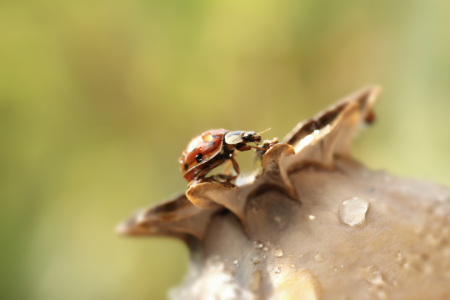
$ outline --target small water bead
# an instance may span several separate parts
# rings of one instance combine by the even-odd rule
[[[403,265],[404,268],[409,270],[410,268],[411,270],[411,262],[410,261],[406,261]]]
[[[293,255],[294,254],[288,254],[287,257],[291,258]]]
[[[365,216],[367,211],[369,207],[369,202],[364,199],[356,197],[352,197],[347,199],[340,204],[339,209],[338,217],[340,222],[347,225],[354,226],[362,224],[365,220]]]
[[[396,257],[396,262],[402,265],[405,263],[405,259],[401,252],[397,252]]]
[[[251,291],[255,291],[259,289],[261,281],[261,270],[256,270],[252,275],[249,283],[249,287]]]
[[[281,273],[281,269],[278,267],[276,268],[275,268],[274,272],[277,274]]]
[[[364,268],[363,272],[363,276],[366,280],[368,282],[378,286],[384,284],[381,273],[376,267],[372,266],[367,266],[369,267]]]
[[[259,258],[255,257],[250,260],[255,264],[258,264],[260,262]]]
[[[280,268],[283,268],[284,266],[284,264],[282,264],[281,263]]]
[[[238,265],[239,264],[238,260],[234,260],[233,263],[233,264]]]
[[[291,269],[292,268],[295,268],[295,264],[290,264]]]
[[[338,269],[335,265],[331,265],[330,268],[333,272],[337,272],[338,270]]]
[[[255,241],[254,243],[254,247],[257,249],[262,249],[264,245],[260,242],[259,241]]]
[[[302,258],[306,255],[304,253],[300,253],[298,256],[298,258]]]
[[[282,257],[284,253],[282,249],[281,248],[278,248],[274,249],[274,255],[277,257]]]
[[[309,215],[309,219],[311,220],[314,220],[315,218],[315,216],[313,215]]]
[[[263,247],[262,250],[264,251],[268,251],[270,249],[267,247]]]
[[[325,258],[322,252],[320,251],[319,251],[314,255],[313,260],[314,261],[320,263],[324,262],[325,260]]]

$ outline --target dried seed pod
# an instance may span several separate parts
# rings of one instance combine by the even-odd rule
[[[234,186],[211,182],[200,183],[189,188],[186,194],[136,215],[120,227],[119,233],[135,235],[165,235],[179,238],[187,242],[193,255],[191,269],[182,285],[170,292],[170,299],[425,299],[448,299],[450,292],[446,286],[450,276],[450,189],[415,180],[398,178],[383,172],[374,172],[354,161],[349,155],[350,143],[360,128],[373,120],[373,105],[379,89],[373,86],[358,92],[310,120],[298,124],[282,143],[274,145],[262,156],[262,175],[257,177],[249,184]]]

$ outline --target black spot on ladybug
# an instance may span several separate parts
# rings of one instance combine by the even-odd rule
[[[212,141],[208,143],[209,148],[210,147],[214,145],[215,143],[216,142]]]
[[[189,166],[187,166],[189,165],[185,163],[184,166],[185,170],[187,171]]]
[[[198,154],[197,154],[195,158],[196,158],[196,160],[199,164],[203,159],[203,155],[204,154],[200,153]]]

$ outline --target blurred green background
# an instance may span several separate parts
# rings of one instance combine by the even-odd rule
[[[338,99],[367,84],[378,83],[385,89],[376,108],[378,119],[374,126],[360,135],[353,148],[354,156],[372,168],[388,170],[395,174],[421,178],[450,186],[450,2],[445,0],[295,1],[291,0],[165,1],[129,0],[59,1],[54,0],[0,1],[0,71],[1,211],[0,299],[164,299],[168,288],[179,283],[187,268],[188,252],[181,242],[164,238],[138,239],[118,237],[113,232],[115,225],[137,209],[159,202],[186,188],[186,183],[180,175],[177,159],[192,137],[209,128],[259,131],[271,127],[265,138],[282,137],[298,122],[313,115]],[[242,154],[241,159],[247,160],[252,155]]]

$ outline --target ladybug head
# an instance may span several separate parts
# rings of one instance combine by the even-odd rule
[[[253,142],[257,143],[261,142],[261,134],[269,130],[270,130],[270,128],[266,130],[261,132],[257,133],[254,131],[246,131],[242,136],[243,141],[246,142]]]
[[[261,136],[257,133],[254,131],[246,131],[242,136],[243,141],[248,142],[260,142],[261,140]]]

